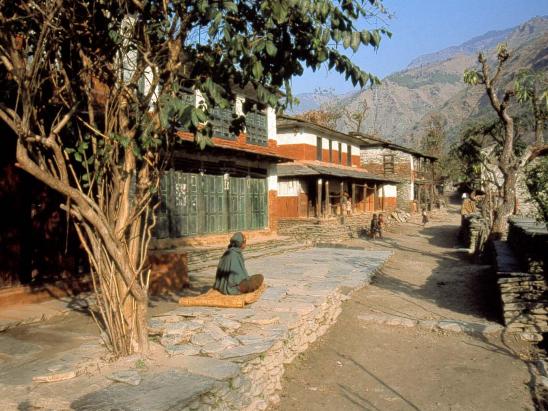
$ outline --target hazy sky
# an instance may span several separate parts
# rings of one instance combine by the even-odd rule
[[[535,16],[548,15],[548,0],[384,0],[385,7],[395,16],[387,21],[388,27],[393,34],[392,39],[384,38],[378,51],[374,51],[370,48],[363,47],[350,58],[363,69],[382,78],[391,73],[405,68],[412,59],[420,55],[437,51],[447,47],[458,45],[474,37],[492,30],[500,30],[516,26]],[[335,72],[327,74],[327,69],[321,69],[315,73],[307,69],[303,76],[293,79],[293,94],[311,92],[318,88],[334,88],[337,94],[353,90],[352,82],[345,82],[344,77]]]

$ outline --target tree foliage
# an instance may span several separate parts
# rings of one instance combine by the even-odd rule
[[[464,74],[464,82],[473,85],[483,85],[491,106],[497,116],[497,121],[488,125],[482,125],[477,129],[468,130],[460,147],[461,151],[468,153],[469,159],[482,165],[482,172],[490,174],[489,182],[496,187],[497,195],[493,210],[492,234],[495,238],[503,235],[507,226],[507,217],[515,211],[516,191],[519,170],[526,165],[532,153],[543,145],[542,131],[544,122],[543,113],[539,108],[539,101],[546,92],[538,90],[536,86],[538,78],[529,71],[522,71],[517,74],[513,89],[509,88],[501,92],[497,87],[506,63],[511,56],[506,44],[502,44],[497,47],[497,67],[493,73],[483,53],[478,54],[479,69],[466,70]],[[536,138],[533,146],[527,147],[521,139],[521,132],[524,127],[520,118],[511,114],[510,109],[510,104],[516,97],[519,102],[531,102],[535,122]],[[485,142],[473,141],[477,136],[481,138],[490,137],[492,145],[487,147]]]
[[[535,203],[538,211],[538,215],[543,222],[548,222],[548,156],[545,155],[529,165],[526,172],[526,184],[531,196],[532,201]]]
[[[391,35],[386,29],[359,30],[357,21],[375,12],[384,12],[381,2],[374,0],[329,1],[325,0],[238,1],[122,0],[18,0],[0,2],[0,76],[3,88],[0,104],[0,119],[10,127],[17,140],[16,158],[19,166],[66,198],[63,207],[72,218],[89,259],[98,301],[99,322],[106,330],[108,344],[117,355],[146,350],[148,345],[146,319],[149,273],[147,251],[154,219],[154,200],[163,164],[175,141],[176,131],[182,128],[191,131],[202,148],[210,143],[211,127],[207,120],[214,107],[226,108],[234,103],[237,89],[250,87],[255,91],[258,104],[282,107],[292,102],[291,78],[302,74],[306,66],[316,70],[324,65],[345,75],[353,84],[363,86],[378,79],[355,66],[345,52],[355,52],[360,45],[379,47],[382,35]],[[198,104],[191,99],[195,90],[202,96]],[[281,90],[286,98],[279,100]]]

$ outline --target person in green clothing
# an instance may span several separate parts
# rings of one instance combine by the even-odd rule
[[[235,295],[252,292],[258,289],[262,284],[265,278],[259,273],[250,277],[246,269],[242,251],[246,246],[246,237],[242,232],[237,232],[231,238],[228,248],[224,253],[219,262],[217,269],[215,282],[213,288],[226,295]]]

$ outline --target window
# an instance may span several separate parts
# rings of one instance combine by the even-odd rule
[[[338,144],[338,163],[341,164],[342,164],[342,144],[340,141]]]
[[[317,160],[322,161],[322,156],[323,152],[322,145],[322,139],[321,137],[317,137]]]
[[[252,144],[266,146],[268,142],[267,127],[267,118],[265,114],[257,110],[253,110],[246,113],[246,123],[247,143]]]
[[[329,140],[329,162],[332,163],[333,161],[332,142],[333,144],[332,140]]]
[[[348,166],[352,166],[352,147],[349,143],[347,146],[347,164]]]
[[[212,110],[211,117],[211,122],[213,129],[213,137],[217,137],[225,139],[235,139],[235,134],[230,132],[230,126],[233,118],[232,116],[233,112],[229,109],[222,109],[217,107]]]
[[[392,155],[383,155],[383,159],[384,171],[385,174],[393,174],[394,172],[394,156]]]

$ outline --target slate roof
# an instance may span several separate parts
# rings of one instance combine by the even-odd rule
[[[368,172],[366,170],[350,167],[339,166],[323,164],[319,162],[294,162],[290,163],[282,163],[277,165],[277,171],[278,177],[319,176],[347,177],[351,178],[389,183],[395,183],[402,181],[396,177],[389,177]]]

